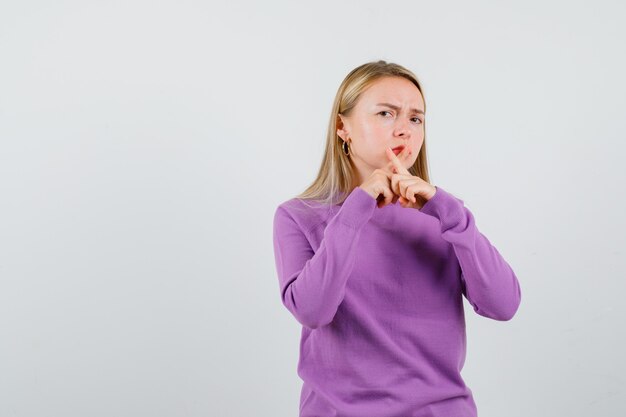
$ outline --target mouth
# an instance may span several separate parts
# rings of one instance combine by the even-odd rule
[[[402,145],[399,146],[392,149],[392,150],[397,156],[404,148],[404,146]]]

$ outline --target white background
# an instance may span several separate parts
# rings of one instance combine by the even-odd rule
[[[276,205],[305,189],[319,169],[332,101],[340,83],[352,68],[377,58],[398,63],[414,71],[424,86],[430,180],[465,201],[480,228],[515,270],[522,288],[522,304],[513,320],[501,323],[475,314],[465,299],[468,348],[463,377],[473,392],[480,417],[623,416],[626,411],[625,319],[626,315],[624,160],[626,93],[625,6],[619,1],[428,2],[408,1],[225,2],[187,1],[5,1],[0,2],[0,417],[35,416],[297,416],[301,380],[296,375],[300,326],[281,303],[272,247],[272,219]]]

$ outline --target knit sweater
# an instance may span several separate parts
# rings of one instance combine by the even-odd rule
[[[478,315],[505,322],[515,315],[521,300],[521,289],[515,273],[499,252],[477,228],[473,215],[461,200],[437,185],[436,192],[420,209],[402,207],[398,202],[379,208],[376,200],[360,187],[355,187],[341,204],[329,206],[293,198],[280,204],[275,211],[273,234],[275,260],[282,303],[302,326],[297,372],[302,381],[299,417],[476,417],[477,409],[472,392],[461,376],[466,354],[466,333],[462,295],[466,298]]]

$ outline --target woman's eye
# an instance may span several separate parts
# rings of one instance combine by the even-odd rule
[[[419,124],[423,123],[419,117],[415,117],[411,119],[415,119],[415,123],[421,123]],[[383,115],[381,114],[385,113],[389,113],[389,111],[382,111],[377,114]]]

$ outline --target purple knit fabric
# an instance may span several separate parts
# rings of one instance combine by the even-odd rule
[[[501,321],[509,320],[515,315],[521,300],[521,289],[515,273],[498,251],[478,229],[472,214],[460,199],[436,185],[436,193],[421,209],[404,208],[398,202],[378,209],[376,200],[360,187],[355,187],[343,203],[330,207],[293,198],[280,204],[275,212],[273,235],[275,259],[282,303],[302,326],[297,372],[302,381],[299,417],[476,417],[478,412],[471,391],[461,376],[466,354],[465,321],[462,296],[466,298],[478,315]]]

